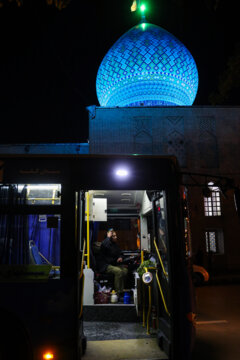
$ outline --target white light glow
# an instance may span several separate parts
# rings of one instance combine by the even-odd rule
[[[116,170],[116,175],[120,177],[127,177],[128,175],[128,171],[125,169],[120,169]]]
[[[215,184],[213,182],[209,182],[208,184],[208,188],[212,191],[218,191],[219,192],[220,191],[219,187],[213,185]]]

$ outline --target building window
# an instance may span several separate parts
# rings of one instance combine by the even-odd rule
[[[218,191],[212,191],[209,197],[204,197],[204,206],[205,216],[221,216],[221,209],[220,192]]]
[[[208,230],[206,231],[205,232],[206,250],[207,253],[223,254],[224,252],[224,248],[223,231],[221,230]]]

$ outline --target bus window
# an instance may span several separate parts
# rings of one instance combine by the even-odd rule
[[[108,217],[107,225],[105,222],[94,222],[93,225],[94,232],[93,233],[93,238],[95,235],[95,239],[92,241],[102,242],[106,236],[106,232],[107,228],[112,228],[116,230],[118,234],[119,240],[119,244],[120,248],[124,251],[134,251],[138,250],[137,237],[138,233],[137,228],[137,218],[114,218]]]
[[[34,210],[34,205],[47,205],[46,211],[49,205],[59,204],[60,199],[56,200],[54,199],[61,196],[55,192],[60,190],[60,185],[12,185],[0,185],[0,203],[1,207],[0,220],[0,257],[1,271],[1,277],[9,276],[34,280],[50,278],[56,279],[60,278],[60,233],[61,215],[55,212],[43,213]],[[50,192],[55,194],[50,201]],[[8,270],[11,265],[11,271]]]
[[[61,203],[61,185],[59,184],[29,184],[24,186],[26,186],[26,204],[31,205],[60,205]],[[24,187],[22,186],[24,185],[18,185],[19,190]]]
[[[0,200],[2,206],[30,205],[61,205],[61,184],[17,184],[5,185],[1,185],[1,196]]]

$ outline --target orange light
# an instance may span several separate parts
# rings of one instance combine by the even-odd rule
[[[45,360],[54,359],[54,354],[50,352],[45,353],[43,355],[43,359]]]

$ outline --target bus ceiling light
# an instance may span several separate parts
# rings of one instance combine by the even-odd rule
[[[45,360],[54,359],[54,354],[51,352],[47,352],[43,354],[43,359]]]
[[[129,174],[127,170],[123,168],[120,168],[116,170],[116,174],[117,176],[122,178],[126,178],[128,175]]]

